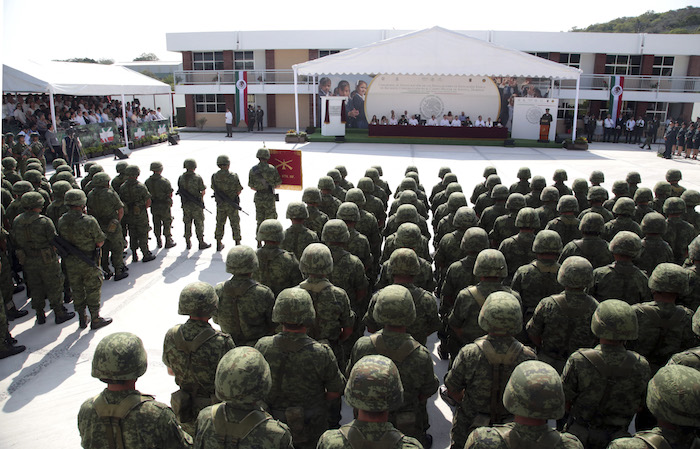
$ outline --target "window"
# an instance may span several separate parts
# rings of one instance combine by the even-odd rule
[[[668,103],[662,102],[657,102],[653,103],[647,103],[647,109],[646,114],[652,116],[661,120],[665,120],[667,115]]]
[[[339,53],[340,50],[319,50],[319,58],[326,56],[328,56],[334,54]]]
[[[641,71],[641,55],[607,55],[606,58],[605,73],[612,75],[640,75]]]
[[[253,51],[235,51],[234,54],[234,70],[254,70],[254,58]]]
[[[193,70],[224,70],[223,52],[193,52]]]
[[[652,75],[657,76],[671,76],[673,71],[674,60],[674,56],[655,56],[654,58],[652,70]]]
[[[529,54],[545,59],[549,60],[550,54],[549,52],[529,52]]]
[[[576,68],[580,68],[580,62],[581,56],[580,54],[564,53],[560,53],[559,58],[559,63],[564,64],[568,66]]]
[[[226,111],[225,99],[223,94],[197,94],[195,97],[195,109],[197,113],[225,113]]]

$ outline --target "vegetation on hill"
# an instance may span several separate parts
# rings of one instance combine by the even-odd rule
[[[637,17],[621,17],[605,23],[596,24],[583,28],[574,27],[570,31],[577,32],[597,32],[630,33],[675,34],[696,34],[700,33],[700,8],[689,6],[685,8],[659,13],[653,11],[649,11]]]

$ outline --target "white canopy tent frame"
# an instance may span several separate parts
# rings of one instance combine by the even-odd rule
[[[574,124],[572,128],[572,140],[576,140],[576,125],[578,117],[578,107],[581,70],[547,60],[519,51],[507,48],[439,27],[433,27],[348,50],[303,63],[293,65],[296,131],[299,132],[298,76],[335,75],[342,74],[353,75],[380,74],[405,75],[448,76],[486,76],[550,78],[553,86],[555,80],[576,79],[576,87],[574,111]]]
[[[82,63],[60,62],[55,61],[41,62],[27,60],[25,61],[7,62],[3,64],[3,92],[36,93],[49,93],[52,121],[54,130],[58,130],[56,117],[54,96],[58,94],[82,96],[120,96],[122,103],[122,114],[125,145],[128,149],[128,142],[125,100],[125,95],[165,94],[170,95],[171,102],[170,124],[172,128],[173,109],[171,86],[122,66]]]

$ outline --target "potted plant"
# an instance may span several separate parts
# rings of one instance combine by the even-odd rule
[[[564,140],[563,147],[568,150],[588,150],[588,142],[584,137],[579,137],[573,142],[569,139]]]
[[[207,118],[205,117],[201,117],[196,120],[196,124],[200,131],[202,131],[207,121]]]
[[[305,132],[301,132],[297,133],[295,130],[289,129],[285,135],[285,142],[288,143],[303,143],[307,142],[307,133]]]

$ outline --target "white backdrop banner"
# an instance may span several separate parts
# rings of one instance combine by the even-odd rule
[[[330,97],[332,96],[320,97],[321,107],[321,114],[320,118],[321,122],[321,134],[324,136],[345,136],[346,125],[341,119],[341,113],[344,102],[346,109],[348,97],[342,96]],[[327,117],[328,122],[325,121]]]
[[[554,120],[550,125],[549,134],[549,140],[554,142],[556,131],[556,127],[557,113],[559,100],[554,98],[538,98],[514,97],[513,121],[511,133],[511,138],[539,140],[540,123],[540,119],[548,107]]]

